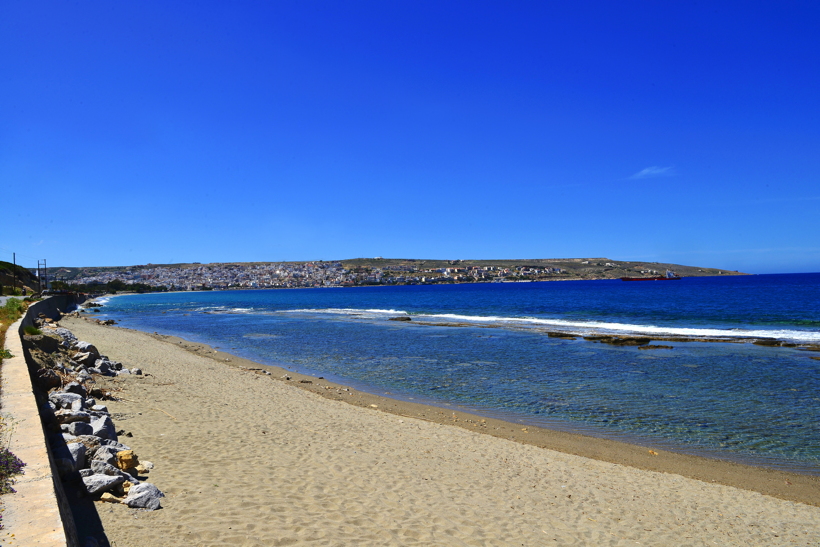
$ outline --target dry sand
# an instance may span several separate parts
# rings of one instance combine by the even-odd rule
[[[152,512],[74,498],[81,536],[104,534],[115,547],[226,545],[252,546],[303,545],[820,545],[820,507],[816,506],[819,485],[815,477],[796,477],[743,467],[763,485],[783,481],[783,488],[798,486],[801,493],[793,497],[816,505],[781,499],[750,490],[560,452],[475,431],[522,437],[532,434],[523,427],[415,405],[399,406],[318,380],[300,386],[322,391],[324,396],[296,387],[297,375],[289,382],[248,369],[262,366],[198,346],[185,349],[185,342],[114,327],[103,327],[82,319],[64,318],[61,324],[129,368],[138,366],[150,375],[105,380],[123,400],[106,402],[118,428],[134,434],[120,439],[156,466],[148,478],[167,494],[161,510]],[[590,440],[585,450],[606,460],[613,445]],[[649,461],[666,460],[666,454],[652,455],[643,447],[630,447]],[[459,426],[430,421],[459,420]],[[404,416],[380,411],[386,406]]]

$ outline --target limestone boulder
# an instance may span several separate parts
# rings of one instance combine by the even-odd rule
[[[86,457],[87,449],[83,443],[76,442],[67,444],[67,448],[74,462],[74,470],[78,471],[84,467],[86,462]]]
[[[74,344],[74,348],[79,352],[84,353],[88,353],[94,356],[94,360],[100,358],[100,354],[96,347],[92,344],[84,341],[78,341]]]
[[[69,330],[63,327],[59,327],[54,329],[53,328],[53,332],[70,345],[72,345],[77,342],[76,336]]]
[[[165,496],[157,487],[150,483],[145,482],[136,484],[129,489],[127,497],[122,502],[132,508],[143,508],[153,510],[161,509],[160,499]]]
[[[110,417],[106,415],[89,420],[93,430],[93,435],[97,436],[103,439],[107,439],[115,441],[117,440],[117,436],[114,424]]]
[[[122,484],[126,479],[121,476],[116,476],[99,474],[95,474],[85,477],[81,477],[87,491],[91,495],[96,495],[110,490],[118,485]]]
[[[108,448],[109,447],[100,446],[92,453],[91,462],[99,460],[112,465],[116,463],[116,452]]]
[[[63,426],[65,428],[64,431],[70,434],[75,436],[84,435],[89,435],[93,434],[93,430],[92,426],[88,423],[81,421],[76,421]]]
[[[91,417],[89,413],[83,411],[65,410],[58,410],[55,414],[56,419],[59,424],[67,424],[79,421],[90,423]]]
[[[133,475],[105,462],[99,460],[91,461],[90,468],[96,474],[101,474],[115,476],[120,476],[124,478],[124,480],[129,481],[133,484],[140,483]]]
[[[58,392],[49,393],[49,401],[55,404],[58,409],[70,409],[78,401],[82,402],[83,398],[79,395],[74,393]]]
[[[64,387],[64,392],[77,394],[84,399],[88,396],[87,391],[80,383],[76,382],[71,382]]]
[[[140,463],[137,456],[133,450],[126,450],[117,452],[116,456],[117,460],[116,465],[119,469],[125,470],[127,469],[136,468]]]
[[[77,352],[70,356],[72,360],[77,363],[86,366],[93,366],[95,359],[91,359],[91,354],[82,352]]]

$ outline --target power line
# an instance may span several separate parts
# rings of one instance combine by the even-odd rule
[[[0,251],[4,251],[7,253],[11,255],[15,254],[15,253],[23,257],[33,260],[41,260],[36,257],[31,256],[21,253],[14,251],[1,247],[0,246]]]

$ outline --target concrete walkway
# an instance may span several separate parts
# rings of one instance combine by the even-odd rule
[[[21,325],[32,313],[37,313],[37,308],[31,305],[29,315],[11,325],[6,334],[5,348],[14,356],[9,359],[4,359],[0,369],[2,377],[2,396],[0,400],[0,411],[6,423],[1,435],[11,451],[26,464],[23,475],[18,475],[14,487],[17,493],[0,496],[2,508],[4,529],[0,531],[0,546],[63,547],[77,545],[75,532],[71,538],[67,537],[58,502],[57,488],[61,488],[61,483],[55,481],[56,475],[51,465],[46,441],[23,350],[21,338],[18,333]],[[73,520],[68,527],[73,532]]]

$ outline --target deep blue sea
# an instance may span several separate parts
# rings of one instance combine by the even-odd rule
[[[207,344],[265,364],[277,364],[376,393],[480,413],[524,423],[625,440],[656,447],[820,475],[820,359],[820,352],[801,349],[800,344],[820,344],[820,274],[772,275],[690,278],[672,282],[623,282],[619,280],[172,293],[116,296],[106,301],[98,316],[117,320],[121,326],[172,335]],[[658,336],[683,335],[704,340],[695,342],[656,342],[674,349],[641,350],[633,346],[616,346],[580,339],[571,340],[549,337],[546,332],[557,330],[579,334],[606,333]],[[770,337],[793,343],[798,347],[767,347],[746,343],[709,342],[715,336],[741,338]],[[410,315],[410,322],[390,321],[390,317]]]

